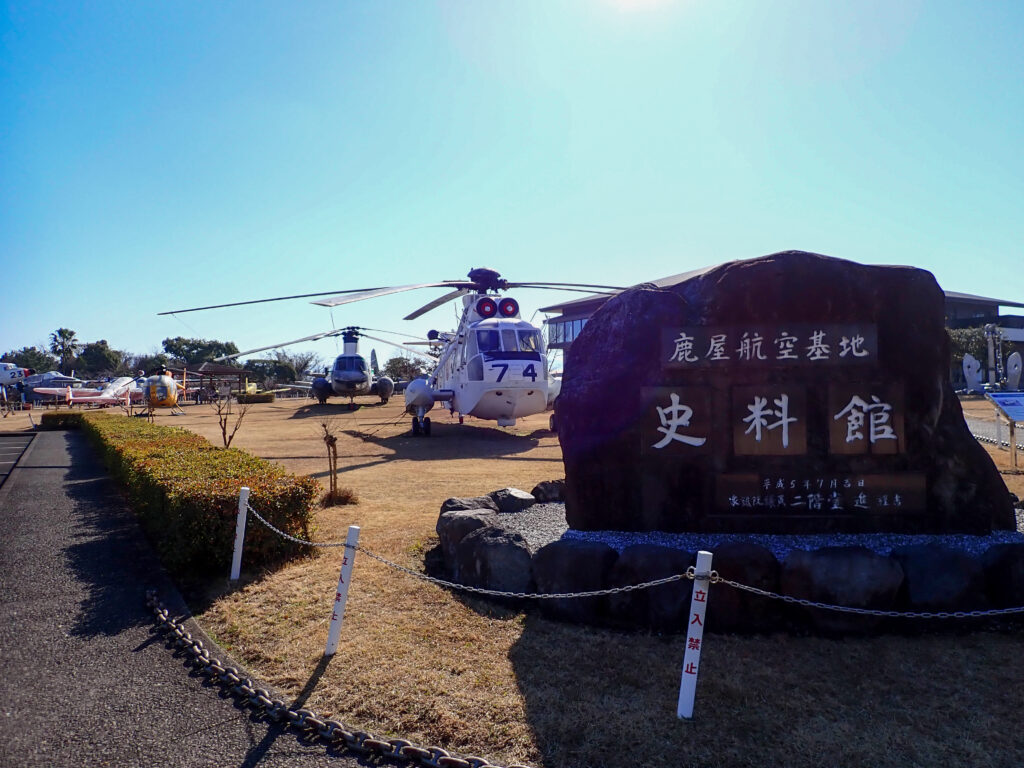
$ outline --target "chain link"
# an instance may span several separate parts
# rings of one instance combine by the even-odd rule
[[[308,738],[321,740],[360,755],[373,755],[381,758],[404,763],[411,762],[431,768],[500,768],[479,757],[456,757],[440,747],[419,747],[404,739],[382,739],[364,731],[350,729],[338,721],[322,718],[310,709],[289,707],[282,699],[273,699],[269,691],[256,686],[251,679],[241,677],[240,670],[212,657],[201,640],[194,638],[181,624],[171,616],[154,591],[149,590],[145,601],[153,612],[161,630],[166,633],[171,641],[189,657],[190,663],[211,680],[236,697],[240,703],[301,732]],[[529,768],[514,763],[506,768]]]

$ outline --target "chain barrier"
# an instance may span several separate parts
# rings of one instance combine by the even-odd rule
[[[343,748],[359,756],[369,756],[404,763],[410,763],[433,768],[501,768],[480,757],[457,757],[441,747],[420,747],[407,740],[382,738],[365,731],[350,728],[337,720],[322,718],[310,709],[289,707],[283,699],[273,697],[270,691],[256,686],[251,679],[243,678],[239,670],[212,656],[201,640],[194,638],[180,622],[171,617],[166,607],[162,605],[154,590],[149,590],[145,601],[153,611],[160,628],[178,648],[184,652],[193,666],[204,675],[230,693],[242,704],[275,721],[300,732],[307,738],[319,739],[336,748]],[[517,763],[506,768],[529,768]]]
[[[712,583],[719,583],[760,596],[810,608],[815,608],[839,612],[880,617],[926,619],[971,618],[1024,614],[1024,606],[1011,608],[965,611],[909,612],[893,611],[827,604],[781,594],[742,584],[720,577],[712,578]]]
[[[977,441],[1009,448],[1011,444],[1006,440],[998,441],[994,438],[989,437],[984,435],[980,435],[972,433],[972,435]],[[1024,444],[1018,443],[1016,447],[1020,450],[1024,451]]]
[[[629,585],[585,592],[569,593],[534,593],[502,591],[466,585],[433,577],[406,567],[389,560],[357,544],[355,550],[389,567],[419,580],[454,590],[501,598],[538,599],[558,599],[596,597],[630,592],[685,580],[708,579],[708,575],[696,575],[692,565],[686,572],[634,585]],[[250,512],[269,529],[288,540],[299,544],[316,547],[348,547],[347,542],[312,542],[294,537],[276,528],[251,507],[247,505]]]
[[[707,580],[712,583],[719,583],[760,596],[805,607],[879,617],[932,619],[959,618],[972,618],[1024,614],[1024,607],[967,611],[908,612],[861,608],[823,603],[772,592],[726,579],[713,570],[708,574],[696,574],[694,566],[690,566],[686,572],[643,583],[575,593],[532,593],[503,591],[466,585],[429,576],[391,561],[357,544],[355,550],[393,569],[419,580],[452,590],[500,598],[531,599],[535,600],[598,597],[632,592],[685,580]],[[250,506],[249,511],[268,528],[291,541],[309,546],[330,547],[347,546],[346,542],[315,543],[296,538],[281,531],[269,523]]]

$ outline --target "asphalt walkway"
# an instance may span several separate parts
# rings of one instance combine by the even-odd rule
[[[82,437],[74,432],[44,432],[37,433],[0,490],[0,768],[83,766],[190,766],[354,767],[361,763],[349,757],[332,755],[322,743],[304,743],[295,732],[256,717],[223,697],[165,644],[144,601],[146,589],[154,588],[177,616],[184,606],[117,490]]]

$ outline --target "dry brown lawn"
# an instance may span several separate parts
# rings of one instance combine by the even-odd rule
[[[398,736],[503,763],[524,762],[548,767],[621,766],[929,766],[936,765],[1019,766],[1024,760],[1024,735],[1018,722],[1024,707],[1024,633],[971,631],[839,640],[783,635],[752,637],[706,635],[694,721],[683,723],[674,717],[685,638],[575,627],[458,596],[395,571],[358,554],[339,652],[319,671],[342,553],[335,548],[272,573],[249,574],[237,588],[222,580],[195,598],[199,621],[217,641],[261,679],[320,713],[387,737]],[[326,489],[327,458],[319,422],[328,416],[339,438],[340,486],[354,490],[359,503],[319,511],[316,539],[343,541],[348,524],[360,524],[363,547],[422,572],[424,553],[436,543],[434,528],[440,503],[447,497],[477,495],[510,485],[529,491],[536,482],[564,475],[557,440],[546,430],[547,414],[530,417],[509,430],[470,419],[461,427],[442,411],[434,416],[434,436],[413,439],[400,404],[366,405],[353,412],[336,403],[323,407],[304,400],[251,406],[233,444],[301,473],[317,476]],[[192,406],[185,416],[158,415],[158,422],[187,427],[220,444],[216,418],[209,406]],[[966,410],[991,417],[991,405],[967,402]],[[1011,490],[1024,497],[1021,476],[1005,475]],[[1005,467],[1009,453],[990,449],[996,461]]]

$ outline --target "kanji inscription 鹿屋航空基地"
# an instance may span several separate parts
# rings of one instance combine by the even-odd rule
[[[722,366],[790,366],[835,364],[852,365],[877,363],[877,331],[873,324],[793,324],[773,326],[709,326],[661,329],[661,360],[664,368],[692,368]]]

